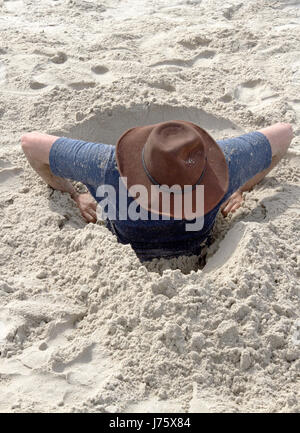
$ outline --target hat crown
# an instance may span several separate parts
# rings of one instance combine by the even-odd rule
[[[147,170],[153,179],[160,185],[167,185],[171,188],[174,184],[183,187],[186,185],[194,185],[198,180],[205,166],[206,154],[206,144],[200,133],[193,125],[172,121],[158,124],[152,130],[144,146],[144,160]]]
[[[119,172],[129,192],[142,208],[147,209],[153,213],[177,218],[191,219],[208,213],[219,203],[228,189],[229,180],[227,163],[223,151],[216,141],[201,127],[191,122],[180,120],[134,127],[124,132],[118,140],[116,150],[116,161]],[[158,185],[178,185],[182,187],[186,185],[191,187],[173,190],[174,194],[170,194],[169,188],[154,188]],[[135,196],[136,187],[141,185],[145,187],[147,194],[140,194],[139,190]],[[204,187],[196,188],[199,184]],[[170,206],[164,206],[168,202]]]

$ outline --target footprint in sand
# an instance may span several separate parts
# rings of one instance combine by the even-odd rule
[[[65,85],[75,90],[81,90],[96,87],[96,82],[87,71],[83,67],[83,69],[74,73],[68,69],[58,71],[49,69],[48,71],[42,72],[36,75],[30,80],[29,84],[30,88],[36,91],[43,89],[48,86],[52,86],[58,84]]]
[[[202,46],[208,46],[212,39],[208,39],[205,35],[187,35],[177,41],[177,43],[188,49],[189,49],[193,50]]]
[[[91,67],[91,71],[98,75],[102,75],[108,72],[109,70],[108,68],[102,65],[95,65]]]
[[[57,52],[55,55],[50,58],[51,61],[56,64],[61,64],[66,62],[67,60],[67,55],[63,52]]]
[[[216,51],[208,49],[206,49],[197,55],[196,58],[195,58],[192,66],[207,67],[211,66],[211,64],[217,60],[217,55]]]
[[[34,69],[34,73],[35,73],[29,82],[29,87],[33,90],[40,90],[50,85],[56,85],[55,76],[55,72],[54,75],[51,71],[51,68],[47,67],[47,70],[45,70],[46,66],[45,64],[41,65],[37,65]],[[46,56],[48,56],[51,62],[55,64],[64,64],[67,60],[67,55],[63,52],[58,51],[56,54],[50,53],[46,52],[48,51],[35,50],[35,54]]]
[[[29,87],[34,90],[39,90],[44,88],[48,85],[35,79],[31,79],[29,83]]]
[[[34,54],[22,54],[10,55],[8,60],[11,73],[10,74],[10,83],[6,83],[6,66],[4,62],[0,60],[0,81],[1,93],[13,94],[26,96],[31,94],[34,95],[36,91],[47,86],[48,82],[39,72],[43,72],[43,62]],[[29,89],[22,90],[14,86],[14,77],[22,76],[28,85],[34,92],[29,91]],[[46,69],[46,64],[44,67]]]
[[[95,87],[98,81],[96,77],[101,75],[101,83],[103,75],[105,78],[110,75],[107,67],[100,65],[96,65],[91,69],[89,65],[83,62],[78,63],[78,61],[68,57],[65,52],[48,49],[44,50],[35,50],[33,55],[30,58],[30,63],[28,67],[29,78],[29,86],[33,91],[37,92],[42,90],[49,86],[64,85],[78,91]]]
[[[234,91],[234,97],[241,103],[250,107],[262,108],[270,103],[279,95],[274,91],[260,79],[256,80],[250,80],[243,83],[237,86]]]
[[[168,92],[173,92],[177,89],[171,83],[166,80],[162,79],[154,81],[148,83],[149,87],[154,88],[160,89],[164,90]]]
[[[95,87],[96,83],[94,81],[78,80],[80,81],[75,81],[68,84],[68,86],[75,90],[82,90]]]
[[[3,192],[10,192],[17,191],[20,187],[21,185],[21,181],[19,176],[23,171],[23,169],[19,167],[15,167],[11,165],[8,161],[1,159],[0,162],[0,191]]]
[[[105,65],[97,64],[99,65],[95,65],[91,66],[91,71],[94,75],[98,83],[109,83],[113,81],[114,80],[114,76],[113,75],[110,71],[108,67],[104,66]]]
[[[225,103],[228,103],[232,101],[233,99],[231,92],[230,91],[226,93],[221,97],[220,96],[219,100]]]
[[[229,20],[233,20],[236,13],[243,5],[242,1],[241,3],[235,4],[237,5],[232,5],[228,7],[227,6],[223,12],[224,17]]]
[[[190,68],[196,65],[197,66],[209,66],[212,62],[213,61],[215,56],[216,56],[216,52],[214,50],[206,49],[205,49],[194,57],[190,59],[185,60],[179,59],[173,59],[160,61],[149,65],[149,67],[155,68],[153,67],[171,66],[175,66],[179,67]]]

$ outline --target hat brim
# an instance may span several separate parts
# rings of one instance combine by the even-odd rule
[[[179,196],[163,191],[152,183],[145,172],[142,161],[142,150],[152,130],[158,124],[132,128],[128,130],[119,138],[116,148],[116,158],[120,176],[126,178],[128,190],[137,185],[143,185],[147,191],[147,197],[141,194],[140,196],[136,195],[133,198],[144,208],[155,214],[165,215],[171,217],[189,219],[202,216],[211,211],[220,201],[224,196],[227,191],[229,182],[228,169],[224,154],[214,139],[202,128],[190,122],[182,121],[175,121],[192,125],[200,133],[203,140],[205,140],[207,153],[207,159],[205,171],[200,183],[204,188],[199,188],[189,189],[189,192],[182,194],[182,202],[181,206]],[[199,201],[200,191],[204,192],[204,199]],[[161,204],[171,202],[169,207]]]

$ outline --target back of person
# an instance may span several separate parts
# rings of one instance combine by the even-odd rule
[[[128,215],[127,219],[120,218],[120,192],[124,197],[123,185],[120,181],[120,171],[117,164],[115,146],[106,144],[84,142],[63,137],[56,140],[51,149],[49,157],[51,171],[56,175],[79,181],[85,184],[92,195],[101,206],[105,203],[115,209],[114,216],[107,219],[107,226],[117,237],[120,242],[126,244],[131,244],[136,253],[141,260],[149,260],[155,257],[174,257],[182,255],[200,254],[203,244],[209,242],[210,236],[216,217],[221,205],[239,188],[258,173],[269,167],[272,157],[272,152],[270,144],[266,136],[260,132],[256,131],[233,138],[217,141],[218,145],[224,154],[228,169],[229,184],[226,192],[216,205],[204,215],[203,226],[199,231],[187,230],[185,225],[197,224],[197,219],[189,221],[182,219],[178,220],[172,217],[165,219],[160,215],[157,219],[153,220],[149,211],[146,218],[134,220]],[[109,185],[115,190],[114,194],[105,201],[98,188],[103,185]],[[127,208],[131,205],[134,199],[128,195]]]

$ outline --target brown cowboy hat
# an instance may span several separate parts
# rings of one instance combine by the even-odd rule
[[[223,152],[214,139],[203,129],[197,125],[190,122],[179,120],[132,128],[122,134],[117,143],[116,156],[119,172],[122,178],[127,178],[126,186],[133,198],[144,208],[155,214],[167,215],[169,217],[189,219],[202,216],[212,210],[224,196],[228,188],[228,168]],[[141,194],[138,185],[142,185],[142,189],[148,194]],[[204,191],[204,201],[199,191]],[[202,184],[203,188],[196,188]],[[173,193],[168,189],[172,188]]]

